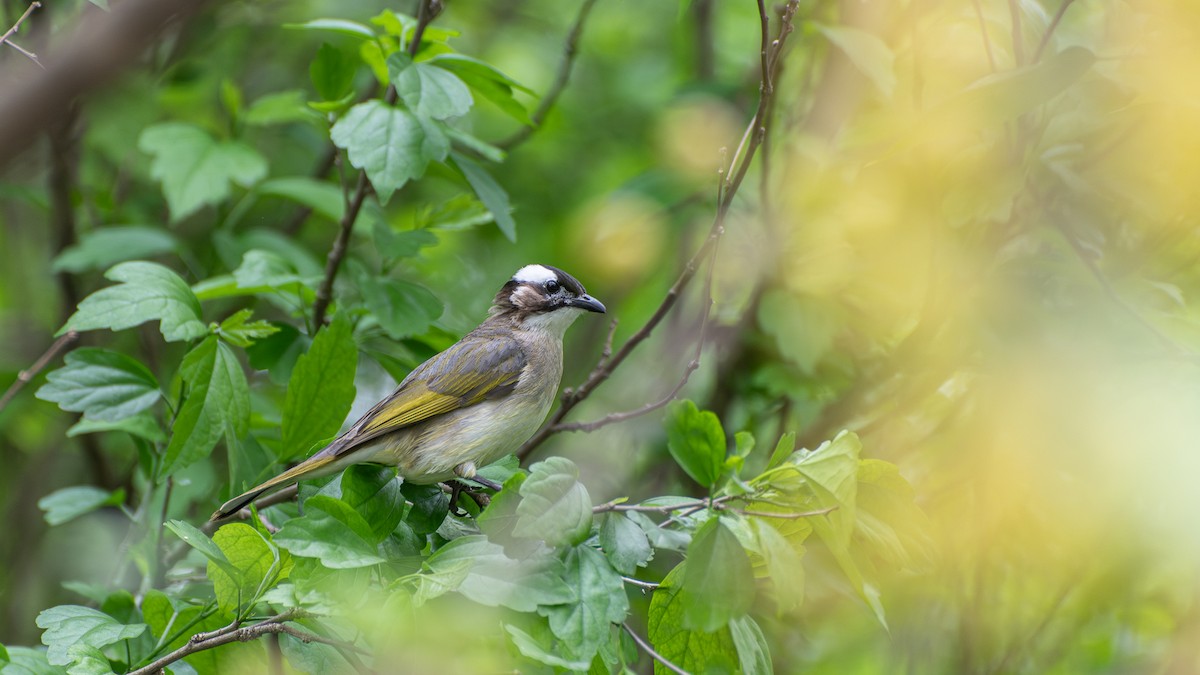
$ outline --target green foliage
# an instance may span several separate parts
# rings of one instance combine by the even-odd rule
[[[699,411],[691,400],[680,400],[668,404],[668,448],[672,456],[691,478],[705,487],[712,487],[720,476],[725,463],[726,445],[724,433],[716,415],[708,411]]]
[[[430,162],[444,160],[449,152],[449,141],[444,133],[430,118],[419,116],[408,110],[389,105],[384,102],[371,100],[352,107],[331,129],[331,138],[334,144],[347,151],[351,165],[366,172],[382,202],[386,203],[394,193],[410,180],[420,178],[425,172]]]
[[[205,457],[225,433],[240,436],[246,432],[250,410],[248,385],[242,368],[231,348],[215,336],[209,336],[185,356],[180,366],[180,373],[184,386],[184,397],[173,427],[171,441],[164,452],[163,461],[167,473],[183,468]]]
[[[156,158],[150,168],[153,177],[160,181],[173,221],[188,217],[206,205],[219,203],[229,197],[232,183],[248,188],[266,175],[268,168],[265,159],[251,147],[236,141],[217,141],[203,130],[191,125],[176,123],[166,123],[147,128],[138,139],[138,148]]]
[[[80,651],[83,647],[100,648],[119,642],[136,638],[146,631],[147,625],[143,623],[125,624],[98,610],[76,605],[62,605],[42,611],[37,618],[37,625],[44,630],[41,642],[48,647],[47,659],[50,664],[59,666],[70,665],[81,660],[92,660],[95,656],[89,651]]]
[[[159,320],[163,338],[169,341],[192,340],[207,334],[208,330],[201,320],[201,309],[199,301],[184,281],[176,274],[163,266],[147,262],[136,261],[119,264],[106,271],[105,278],[123,283],[102,289],[85,298],[61,330],[60,334],[69,330],[83,331],[106,328],[116,331],[132,327],[151,320]]]
[[[529,476],[520,486],[521,501],[516,510],[517,520],[512,533],[519,537],[543,539],[548,545],[555,546],[580,543],[588,534],[592,524],[591,501],[586,488],[578,481],[579,473],[574,463],[564,458],[554,457],[535,464],[531,467]]]
[[[282,450],[279,457],[286,459],[306,454],[315,443],[334,436],[353,403],[355,392],[354,377],[358,355],[349,323],[340,318],[318,332],[307,352],[297,359],[288,382],[287,393],[282,412]]]
[[[47,384],[37,391],[38,398],[58,403],[63,410],[82,412],[88,418],[100,421],[113,422],[130,417],[154,405],[161,397],[156,378],[144,365],[132,358],[119,353],[97,348],[79,348],[65,357],[66,365],[47,376]]]
[[[710,633],[724,626],[732,619],[744,616],[754,600],[754,585],[750,559],[735,535],[717,518],[711,518],[697,530],[689,546],[678,598],[682,608],[682,619],[684,627],[706,633]]]
[[[60,525],[104,506],[117,505],[124,502],[124,490],[109,491],[89,486],[77,486],[60,489],[38,500],[38,507],[45,512],[45,520],[50,525]]]

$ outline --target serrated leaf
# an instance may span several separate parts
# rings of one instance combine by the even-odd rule
[[[416,62],[406,53],[398,52],[389,56],[386,61],[390,80],[400,98],[408,108],[418,116],[441,120],[462,115],[469,111],[474,102],[468,86],[453,73],[428,62]]]
[[[295,269],[286,259],[274,252],[256,249],[245,251],[240,265],[232,273],[239,289],[254,291],[292,289],[302,281]]]
[[[549,648],[521,629],[509,624],[504,624],[504,628],[509,634],[514,644],[521,654],[537,662],[556,668],[561,668],[575,672],[588,670],[590,659],[565,658],[552,652]]]
[[[374,536],[372,543],[381,542],[397,528],[405,514],[405,498],[401,490],[401,483],[394,468],[375,465],[358,464],[348,467],[343,473],[341,479],[342,499],[359,513],[369,525]]]
[[[152,126],[145,129],[139,137],[138,148],[154,157],[151,167],[151,176],[161,182],[173,220],[179,220],[195,212],[205,205],[218,203],[228,198],[233,182],[247,188],[267,174],[267,161],[253,148],[237,141],[217,141],[202,129],[188,124],[171,122]]]
[[[837,506],[836,510],[824,516],[833,527],[833,532],[843,546],[848,545],[856,516],[857,475],[862,446],[857,436],[851,432],[843,431],[836,436],[834,440],[824,442],[814,451],[796,453],[789,461],[805,479],[808,486],[817,498],[820,506]]]
[[[172,519],[163,525],[175,534],[182,540],[190,546],[201,552],[207,559],[215,563],[231,577],[238,575],[237,569],[230,562],[217,544],[199,529],[184,521]]]
[[[285,460],[307,453],[314,444],[335,435],[349,412],[355,396],[354,378],[357,364],[357,348],[353,340],[351,324],[339,314],[333,322],[318,332],[307,352],[297,360],[290,379],[282,413],[282,441],[280,459]]]
[[[276,550],[252,527],[243,523],[227,523],[215,532],[212,539],[238,574],[230,575],[223,566],[210,559],[206,573],[213,584],[218,607],[227,615],[234,614],[253,603],[262,593],[285,575],[284,561]]]
[[[422,535],[435,532],[445,519],[449,509],[449,496],[444,493],[438,485],[421,485],[405,482],[400,487],[402,495],[413,504],[405,516],[405,520],[417,535]]]
[[[105,278],[122,283],[101,289],[85,298],[57,335],[73,330],[82,331],[104,328],[116,331],[136,326],[151,320],[160,320],[160,330],[167,341],[192,340],[206,335],[209,328],[200,320],[201,312],[199,301],[183,279],[165,266],[143,261],[132,261],[116,265],[105,273]]]
[[[353,166],[366,172],[381,202],[386,204],[392,194],[409,180],[422,177],[430,161],[443,161],[449,151],[449,141],[431,120],[377,100],[372,100],[354,106],[331,128],[331,138],[336,146],[346,150]]]
[[[711,632],[723,627],[732,619],[745,615],[753,602],[755,593],[753,570],[750,560],[735,534],[718,518],[711,518],[696,533],[687,551],[687,564],[682,580],[680,593],[683,609],[683,626],[704,632]]]
[[[434,552],[426,562],[435,573],[466,559],[472,562],[471,569],[458,591],[467,598],[487,606],[505,606],[520,612],[534,612],[537,606],[570,603],[576,600],[574,593],[563,581],[563,565],[555,558],[543,557],[517,561],[506,556],[501,546],[489,541],[483,535],[470,535],[455,539]]]
[[[45,521],[52,526],[59,525],[102,507],[122,503],[124,499],[124,490],[109,491],[90,486],[75,486],[58,490],[42,498],[37,502],[37,506],[45,512]]]
[[[522,124],[533,126],[532,122],[525,107],[514,97],[513,90],[517,89],[532,94],[532,92],[487,63],[459,54],[439,54],[428,62],[434,64],[455,74],[474,91],[493,103],[503,112]]]
[[[482,203],[486,206],[500,230],[509,241],[516,242],[516,225],[511,215],[512,208],[507,194],[504,190],[487,171],[465,156],[459,153],[452,153],[454,163],[461,172]]]
[[[611,624],[623,622],[629,610],[629,605],[621,577],[610,565],[604,555],[589,546],[577,545],[568,552],[564,563],[565,571],[564,580],[579,599],[574,603],[541,607],[538,611],[549,619],[550,626],[555,635],[566,644],[572,653],[583,659],[591,659],[608,636]]]
[[[82,419],[67,430],[67,437],[74,437],[82,434],[115,431],[125,432],[153,443],[165,442],[168,438],[159,423],[153,416],[145,412],[137,414],[114,422],[110,422]]]
[[[274,178],[261,182],[254,190],[260,194],[286,198],[308,207],[317,213],[335,222],[340,222],[344,213],[344,200],[341,190],[333,184],[307,177],[297,176]]]
[[[71,664],[73,660],[69,653],[70,646],[83,645],[98,648],[140,636],[147,628],[147,624],[141,623],[127,625],[98,610],[75,605],[60,605],[43,611],[37,616],[36,625],[45,630],[40,641],[48,647],[47,659],[50,664],[62,666]]]
[[[294,555],[303,557],[318,558],[325,567],[336,569],[345,569],[375,565],[386,561],[379,554],[377,547],[369,541],[375,536],[370,526],[353,508],[340,500],[324,495],[315,495],[305,501],[305,516],[287,521],[273,538],[274,542]]]
[[[83,413],[91,419],[112,422],[132,416],[154,405],[162,397],[156,378],[145,366],[135,359],[120,353],[96,348],[79,348],[65,355],[65,366],[47,374],[47,383],[36,392],[37,398],[57,403],[64,410]]]
[[[599,534],[600,543],[604,553],[616,569],[624,574],[633,575],[639,566],[644,566],[654,555],[646,534],[639,526],[623,514],[618,512],[612,512],[605,515]]]
[[[77,273],[93,270],[102,270],[120,262],[152,257],[178,250],[179,242],[172,234],[161,229],[147,226],[128,225],[99,228],[81,236],[79,243],[63,250],[53,261],[52,270],[56,272],[63,271]]]
[[[655,650],[662,656],[689,673],[736,672],[740,664],[736,659],[736,647],[728,627],[723,626],[711,633],[686,628],[684,618],[684,603],[680,593],[680,586],[688,564],[682,563],[670,572],[663,580],[652,596],[648,614],[648,637]],[[671,675],[672,671],[655,661],[654,669],[655,675]]]
[[[700,411],[691,400],[677,400],[668,405],[665,423],[668,437],[668,448],[672,456],[691,478],[707,488],[713,486],[720,477],[723,470],[726,452],[725,437],[719,421],[712,411]]]
[[[241,366],[231,348],[218,340],[217,336],[210,336],[184,357],[180,370],[185,387],[186,397],[173,425],[171,441],[165,452],[163,475],[168,475],[205,457],[227,431],[235,435],[244,435],[247,431],[250,409],[248,384]]]
[[[591,500],[585,487],[578,480],[578,467],[570,460],[560,457],[552,457],[535,464],[530,468],[530,474],[520,487],[520,493],[523,498],[517,509],[518,520],[513,530],[515,536],[542,539],[552,546],[578,543],[588,536],[592,521]]]
[[[391,338],[399,340],[426,332],[444,310],[443,305],[431,291],[421,285],[401,280],[373,275],[363,266],[352,260],[350,268],[365,304]]]
[[[216,333],[232,345],[245,348],[250,346],[254,342],[270,336],[279,331],[278,327],[266,321],[249,321],[253,312],[249,309],[243,309],[230,316],[220,323]]]

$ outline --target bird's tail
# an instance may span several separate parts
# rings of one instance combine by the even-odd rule
[[[277,476],[231,499],[224,504],[210,517],[210,521],[217,521],[229,517],[263,496],[276,491],[305,478],[312,478],[329,473],[337,467],[328,466],[339,459],[331,454],[322,453],[307,460]]]

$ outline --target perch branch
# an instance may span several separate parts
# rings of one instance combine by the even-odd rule
[[[0,411],[19,393],[23,387],[31,381],[52,361],[62,352],[70,347],[79,337],[78,332],[72,330],[59,337],[34,363],[30,368],[19,372],[16,379],[0,398]]]

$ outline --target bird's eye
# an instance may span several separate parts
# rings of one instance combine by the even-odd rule
[[[557,280],[552,279],[545,282],[544,286],[547,292],[552,293],[558,290],[560,286]]]

